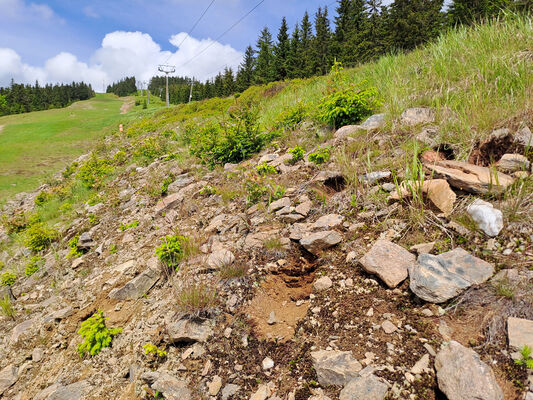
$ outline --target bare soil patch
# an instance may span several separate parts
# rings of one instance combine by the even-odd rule
[[[131,101],[124,101],[123,105],[121,107],[121,114],[125,114],[132,110],[135,104],[133,100],[129,100]]]

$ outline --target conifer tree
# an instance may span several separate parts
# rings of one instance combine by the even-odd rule
[[[328,73],[331,63],[330,45],[331,39],[331,35],[329,21],[327,16],[328,12],[327,7],[322,10],[320,6],[315,16],[315,30],[316,34],[312,42],[312,51],[313,73],[322,75]]]
[[[289,78],[297,78],[303,76],[303,64],[301,54],[301,50],[302,45],[301,40],[301,34],[300,29],[298,23],[297,23],[294,29],[290,40],[290,44],[289,51],[287,59],[287,70]]]
[[[510,7],[513,2],[512,0],[454,0],[450,6],[448,13],[448,22],[453,26],[463,24],[470,24],[481,20],[484,18],[490,18],[496,16],[504,9]]]
[[[289,39],[287,22],[285,17],[283,17],[281,26],[279,32],[277,36],[277,42],[274,48],[274,63],[275,71],[276,75],[275,80],[285,80],[288,76],[288,57],[290,49],[290,43]]]
[[[267,26],[261,31],[261,33],[257,43],[257,51],[258,55],[256,60],[255,81],[256,83],[263,84],[273,81],[275,77],[272,36]]]
[[[441,11],[444,0],[395,0],[390,7],[390,12],[388,17],[387,32],[388,45],[391,49],[402,50],[411,50],[419,45],[435,38],[440,34],[443,23],[443,15]]]
[[[245,90],[251,86],[253,82],[253,77],[255,64],[254,49],[249,45],[245,51],[244,58],[241,64],[237,73],[236,82],[236,89],[241,92]]]
[[[300,39],[301,47],[300,51],[301,63],[301,77],[309,77],[313,75],[312,45],[314,38],[312,30],[312,26],[310,20],[308,12],[306,11],[302,20],[301,25],[301,41]]]

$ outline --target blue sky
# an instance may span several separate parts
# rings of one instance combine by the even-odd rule
[[[207,41],[217,37],[260,1],[258,0],[215,0],[212,6],[179,51],[176,46],[184,38],[174,36],[182,32],[187,32],[211,0],[161,0],[156,2],[145,0],[57,0],[40,2],[36,0],[0,0],[0,87],[13,77],[20,81],[49,81],[70,80],[80,75],[92,83],[117,79],[126,74],[134,74],[141,79],[148,79],[155,65],[168,59],[178,66],[178,73],[197,75],[201,80],[225,64],[234,67],[238,65],[240,56],[247,45],[255,43],[259,32],[266,25],[276,35],[282,16],[286,17],[291,27],[301,18],[307,9],[312,15],[319,6],[329,5],[330,15],[335,12],[336,2],[320,0],[267,0],[241,23],[217,43]],[[192,63],[182,67],[183,62],[210,44],[210,49]]]

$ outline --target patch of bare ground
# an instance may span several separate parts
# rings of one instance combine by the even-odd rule
[[[125,100],[121,107],[121,114],[125,114],[132,110],[132,107],[133,109],[135,103],[134,100]]]

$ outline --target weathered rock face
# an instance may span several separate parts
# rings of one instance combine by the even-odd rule
[[[89,232],[85,232],[80,235],[77,243],[77,247],[80,249],[84,250],[88,250],[96,245],[97,244],[93,241],[92,236]]]
[[[389,386],[382,380],[371,374],[370,375],[354,378],[346,385],[340,393],[339,400],[358,400],[362,399],[369,400],[383,400],[387,394]]]
[[[468,214],[471,216],[481,230],[490,237],[494,237],[498,235],[503,227],[503,215],[501,211],[494,208],[492,204],[484,201],[480,199],[476,199],[467,209]]]
[[[514,178],[508,175],[483,167],[463,162],[446,160],[432,164],[428,162],[425,166],[438,177],[445,178],[449,183],[452,186],[465,191],[477,194],[483,194],[491,192],[500,192],[509,186],[514,182]]]
[[[385,114],[381,113],[382,114],[375,114],[366,119],[360,126],[361,129],[368,130],[378,129],[384,126],[386,122],[385,119]]]
[[[437,373],[438,384],[441,391],[446,395],[449,400],[470,400],[474,399],[485,400],[503,400],[504,398],[502,390],[497,383],[492,369],[480,359],[479,355],[472,350],[467,348],[457,342],[453,341],[436,355],[435,366]]]
[[[138,276],[131,280],[122,287],[117,289],[113,289],[109,294],[109,298],[118,300],[137,299],[148,292],[155,284],[158,280],[160,276],[159,272],[152,269],[148,269],[142,273]]]
[[[411,108],[404,111],[401,116],[401,124],[412,126],[422,124],[429,124],[435,122],[435,115],[433,110],[429,108],[419,107]]]
[[[387,240],[378,240],[366,254],[360,259],[360,263],[367,272],[378,275],[389,288],[394,288],[406,279],[408,275],[408,268],[416,263],[416,257],[408,251],[401,247]]]
[[[497,164],[498,169],[505,171],[512,172],[524,170],[528,171],[530,167],[530,163],[528,158],[523,155],[519,154],[504,154]]]
[[[300,241],[300,243],[306,250],[315,255],[318,255],[321,251],[329,248],[334,246],[342,241],[342,236],[338,232],[334,231],[323,231],[304,235]]]
[[[290,198],[286,197],[285,197],[271,203],[268,208],[268,212],[273,212],[277,211],[286,207],[290,207],[291,203],[291,202]]]
[[[482,283],[489,279],[494,273],[494,266],[491,264],[471,255],[463,249],[457,248],[453,250],[436,256],[428,254],[421,254],[418,258],[418,262],[409,268],[410,284],[410,289],[419,297],[429,302],[436,303],[442,303],[456,296],[469,287],[473,285]]]
[[[35,400],[79,400],[83,398],[88,393],[92,386],[86,381],[79,381],[66,386],[55,384],[47,388],[42,391],[36,396]]]
[[[509,346],[515,350],[521,350],[524,346],[528,346],[533,350],[533,321],[521,318],[509,317],[507,321],[508,334]]]
[[[173,208],[183,200],[183,199],[182,195],[178,192],[179,193],[174,193],[160,200],[155,207],[155,211],[157,215],[160,215],[167,210]]]
[[[322,350],[320,351],[312,352],[311,355],[313,361],[313,365],[317,373],[318,380],[321,385],[326,386],[334,385],[339,386],[343,386],[353,379],[359,376],[358,372],[362,370],[362,366],[353,356],[351,352],[347,351],[330,351]]]
[[[168,186],[167,192],[170,194],[176,193],[177,192],[182,188],[194,182],[194,178],[190,176],[187,174],[182,174],[177,177],[175,181]]]
[[[150,384],[151,388],[159,392],[164,395],[165,399],[174,400],[191,400],[191,392],[188,388],[186,382],[178,379],[164,372],[148,372],[140,376],[143,380]]]
[[[167,325],[167,329],[172,343],[182,343],[205,342],[209,337],[213,335],[213,331],[209,320],[201,321],[195,320],[183,319]]]
[[[412,183],[414,187],[421,190],[423,194],[427,195],[433,204],[446,215],[449,215],[452,211],[456,199],[456,195],[450,187],[447,181],[443,179],[431,179],[423,182],[420,188],[418,188],[416,183]],[[402,184],[399,190],[395,190],[390,197],[393,200],[401,200],[399,199],[412,196],[411,190],[410,190]]]
[[[341,226],[344,220],[344,216],[336,214],[329,214],[319,218],[311,227],[314,230],[329,230]]]
[[[0,395],[1,395],[18,380],[18,368],[13,365],[9,365],[0,371]]]
[[[214,269],[217,269],[225,266],[230,265],[235,261],[235,257],[233,253],[226,249],[221,249],[211,253],[207,260],[208,266]]]

